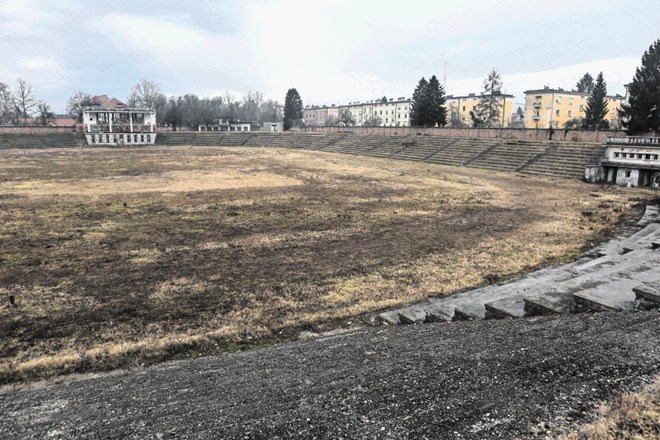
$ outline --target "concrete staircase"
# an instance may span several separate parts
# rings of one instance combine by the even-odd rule
[[[171,146],[186,145],[192,145],[198,133],[196,132],[187,132],[159,132],[156,137],[156,144],[159,145]]]
[[[416,304],[383,313],[374,318],[374,322],[391,325],[460,320],[516,318],[530,316],[587,312],[620,311],[631,311],[637,309],[660,308],[660,219],[658,207],[650,205],[636,227],[629,231],[627,236],[617,238],[590,251],[582,258],[567,265],[543,269],[514,280],[440,298],[431,298]]]
[[[60,134],[43,135],[37,134],[0,134],[0,149],[17,148],[28,149],[62,147],[73,147],[77,146],[76,142],[75,133],[64,133]]]

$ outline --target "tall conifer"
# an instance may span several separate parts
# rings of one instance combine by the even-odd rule
[[[608,114],[608,107],[606,98],[607,92],[606,83],[604,80],[603,74],[601,71],[597,77],[591,94],[587,99],[587,105],[585,111],[585,123],[586,127],[595,129],[600,128],[607,128],[608,126],[605,116]]]
[[[628,88],[629,102],[623,105],[620,114],[622,118],[622,122],[630,135],[652,131],[660,137],[660,39],[654,42],[644,54],[641,61],[641,66],[637,68],[632,82]]]

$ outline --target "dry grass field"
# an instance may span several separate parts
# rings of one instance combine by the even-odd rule
[[[570,259],[640,212],[632,208],[652,193],[470,169],[315,152],[252,148],[151,148],[137,149],[0,150],[0,384],[77,372],[113,369],[252,346],[295,337],[302,329],[323,330],[363,321],[379,310],[496,281],[529,269]],[[15,306],[9,306],[9,295],[15,296]]]

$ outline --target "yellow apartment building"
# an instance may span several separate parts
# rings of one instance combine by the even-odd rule
[[[460,127],[471,127],[473,124],[470,112],[475,111],[481,101],[484,97],[489,95],[478,95],[471,93],[466,96],[457,96],[449,95],[446,97],[447,121],[448,125],[454,125]],[[514,96],[506,94],[498,94],[496,100],[499,105],[501,119],[497,127],[510,127],[511,123],[511,116],[513,112],[513,102]]]
[[[524,116],[525,128],[538,129],[556,128],[564,128],[567,122],[573,120],[583,120],[586,115],[587,100],[590,95],[572,91],[566,91],[560,88],[554,89],[546,87],[542,89],[525,91],[525,111]],[[618,112],[625,98],[616,94],[615,96],[606,96],[608,112],[606,116],[611,128],[620,128],[621,124],[618,116]]]

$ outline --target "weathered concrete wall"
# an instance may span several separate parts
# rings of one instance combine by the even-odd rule
[[[37,134],[44,135],[53,134],[72,133],[76,131],[76,126],[54,127],[32,126],[0,126],[0,134]]]
[[[524,129],[506,128],[502,129],[468,128],[433,128],[411,127],[305,127],[299,131],[327,133],[346,133],[388,135],[424,135],[457,138],[478,138],[532,140],[548,140],[550,134],[548,129]],[[608,137],[619,136],[626,136],[624,131],[602,131],[570,130],[566,131],[557,129],[553,133],[553,140],[562,141],[598,143],[605,143]]]
[[[637,187],[639,183],[639,170],[632,168],[620,168],[617,170],[616,183],[617,185]]]

